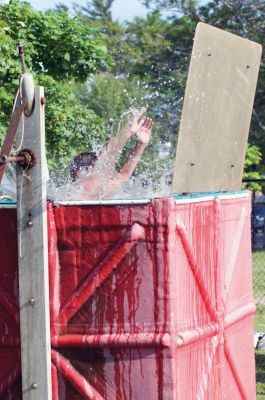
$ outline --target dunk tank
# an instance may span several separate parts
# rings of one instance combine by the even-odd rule
[[[185,97],[172,187],[174,194],[168,198],[112,201],[46,202],[45,184],[36,178],[43,175],[44,155],[38,153],[33,167],[28,172],[32,180],[23,179],[23,174],[18,166],[18,204],[2,203],[0,210],[0,251],[1,257],[0,280],[0,398],[4,400],[36,399],[73,400],[137,400],[142,398],[156,400],[255,400],[255,369],[253,339],[255,306],[253,302],[250,229],[251,197],[248,191],[240,191],[245,150],[260,58],[260,48],[257,44],[199,23],[195,39]],[[35,126],[44,108],[36,89],[33,117]],[[222,90],[215,90],[211,72],[215,71]],[[195,99],[203,88],[205,94],[201,102]],[[227,119],[218,118],[218,108]],[[33,144],[29,141],[24,143],[26,149]],[[233,93],[231,82],[237,87]]]

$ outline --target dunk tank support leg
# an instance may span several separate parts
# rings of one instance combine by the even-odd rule
[[[19,269],[20,312],[22,383],[23,400],[52,400],[51,379],[50,321],[49,312],[48,261],[47,246],[46,185],[45,131],[44,120],[44,89],[36,86],[34,111],[29,117],[25,116],[21,121],[19,129],[17,143],[21,149],[29,149],[34,154],[35,166],[29,169],[26,164],[22,168],[18,166],[18,184],[17,188],[18,196],[17,203],[18,225]]]

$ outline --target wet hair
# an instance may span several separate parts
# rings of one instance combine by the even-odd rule
[[[78,173],[82,167],[83,170],[84,169],[88,170],[89,167],[93,167],[95,164],[98,158],[95,152],[84,152],[79,154],[73,159],[73,160],[70,166],[70,175],[72,180],[75,181],[77,178]]]

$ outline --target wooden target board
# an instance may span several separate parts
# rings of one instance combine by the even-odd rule
[[[185,95],[178,140],[172,186],[172,192],[193,192],[234,191],[239,190],[241,186],[245,155],[258,74],[261,56],[261,45],[200,22],[196,30]]]

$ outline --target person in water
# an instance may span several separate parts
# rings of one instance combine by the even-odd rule
[[[139,160],[150,140],[153,124],[153,119],[143,116],[145,110],[143,107],[138,114],[129,119],[128,123],[118,131],[117,135],[111,139],[106,147],[98,157],[96,153],[81,153],[74,158],[70,168],[70,173],[74,187],[73,189],[79,199],[102,199],[110,197],[113,193],[117,191],[129,180],[133,173]],[[116,168],[116,163],[126,142],[135,134],[137,138],[137,143],[126,161],[118,172]]]

